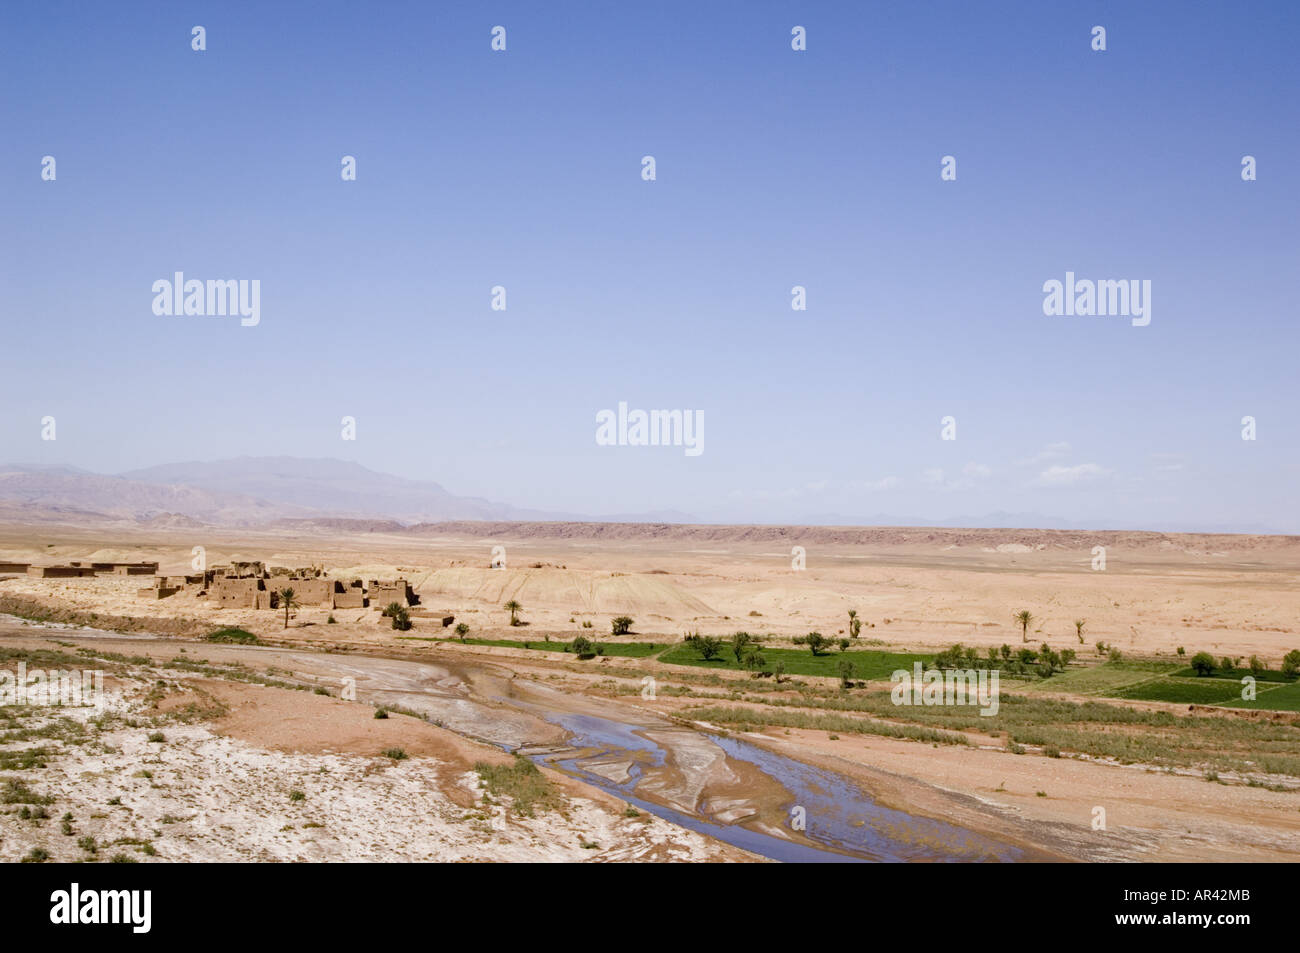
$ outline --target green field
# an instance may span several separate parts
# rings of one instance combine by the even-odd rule
[[[1065,672],[1026,686],[1025,690],[1034,691],[1069,692],[1084,694],[1114,695],[1118,691],[1148,681],[1157,676],[1172,674],[1180,668],[1176,663],[1129,661],[1118,661],[1082,668],[1072,668]]]
[[[1265,685],[1261,683],[1258,687],[1258,697],[1252,701],[1246,701],[1239,698],[1226,706],[1231,708],[1276,710],[1283,711],[1300,711],[1300,683],[1291,683],[1275,687]]]
[[[869,650],[829,651],[815,657],[808,649],[778,649],[760,645],[759,649],[765,661],[765,670],[772,671],[778,662],[784,663],[784,674],[830,677],[839,677],[839,662],[846,658],[854,664],[854,678],[862,680],[888,680],[894,671],[901,669],[911,671],[914,662],[929,663],[934,656]],[[732,651],[729,643],[724,643],[719,657],[705,661],[693,645],[682,643],[673,646],[659,656],[658,660],[665,663],[726,670],[743,670]]]
[[[1243,686],[1238,682],[1226,679],[1204,678],[1178,678],[1170,676],[1157,678],[1111,693],[1112,697],[1140,700],[1190,704],[1219,705],[1240,699]]]
[[[603,650],[603,655],[609,657],[641,658],[652,656],[666,647],[666,643],[655,643],[633,642],[626,643],[608,642],[598,642],[592,641]],[[570,643],[559,641],[548,641],[541,640],[525,642],[516,640],[494,640],[466,638],[464,644],[484,646],[493,646],[556,652],[565,652]],[[411,636],[398,636],[399,639],[434,642],[461,643],[459,638],[438,638]]]
[[[1176,677],[1197,678],[1195,677],[1230,679],[1240,684],[1241,678],[1248,676],[1256,677],[1257,682],[1292,683],[1295,679],[1275,670],[1265,670],[1256,676],[1249,668],[1217,669],[1209,676],[1199,676],[1190,666],[1180,669],[1172,674]]]

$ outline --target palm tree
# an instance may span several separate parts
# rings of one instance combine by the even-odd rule
[[[1027,628],[1034,622],[1034,618],[1031,612],[1027,610],[1022,610],[1014,615],[1014,620],[1022,626],[1022,641],[1027,643]]]
[[[861,627],[861,622],[857,617],[858,614],[856,609],[849,609],[848,614],[850,622],[849,628],[851,637],[858,639]]]
[[[502,606],[511,613],[511,618],[510,622],[511,626],[517,626],[519,623],[517,617],[517,613],[522,610],[522,606],[518,601],[511,599]]]
[[[280,590],[278,594],[285,612],[284,629],[288,629],[290,609],[298,606],[294,598],[295,594],[294,588],[287,587]]]
[[[1083,631],[1087,620],[1082,619],[1078,619],[1073,622],[1076,628],[1076,634],[1080,644],[1084,643]]]

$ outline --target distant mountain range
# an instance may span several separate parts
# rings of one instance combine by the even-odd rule
[[[51,522],[85,524],[117,520],[164,529],[201,525],[264,526],[283,520],[314,521],[321,525],[330,520],[392,521],[403,525],[465,521],[773,525],[841,527],[925,527],[1078,530],[1136,530],[1203,533],[1278,533],[1277,527],[1194,525],[1138,525],[1066,520],[1030,513],[995,513],[938,520],[877,514],[865,517],[838,513],[820,513],[778,523],[748,519],[702,520],[677,510],[598,515],[526,509],[481,498],[454,495],[436,482],[415,480],[377,472],[355,463],[330,458],[244,457],[216,461],[175,463],[106,476],[72,466],[0,465],[0,522]]]
[[[225,525],[260,525],[283,519],[348,518],[382,518],[410,523],[461,520],[486,521],[519,521],[595,519],[589,515],[531,510],[474,497],[456,496],[435,482],[412,480],[377,472],[355,463],[330,458],[244,457],[225,460],[168,464],[108,476],[69,466],[14,465],[0,466],[0,519],[31,521],[87,521],[120,520],[168,526],[185,526],[187,521]],[[691,522],[691,516],[674,511],[601,517],[616,521]]]

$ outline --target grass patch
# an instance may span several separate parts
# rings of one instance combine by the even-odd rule
[[[643,658],[652,656],[664,650],[666,643],[652,643],[636,642],[626,643],[604,642],[594,644],[600,648],[600,654],[609,657]],[[465,638],[464,645],[493,646],[551,652],[564,653],[571,642],[565,641],[551,641],[531,640],[527,643],[517,640],[497,640]],[[461,644],[461,640],[457,638],[445,638],[398,636],[400,639]]]
[[[0,788],[0,803],[8,804],[47,805],[53,803],[54,797],[40,795],[30,790],[22,780],[9,779],[5,781]]]
[[[829,651],[816,656],[806,649],[790,649],[774,648],[761,644],[757,647],[766,661],[766,670],[772,671],[778,662],[783,664],[785,674],[839,678],[839,662],[845,658],[853,663],[855,680],[888,680],[894,671],[902,669],[911,672],[914,662],[930,663],[934,656],[869,650]],[[743,667],[736,659],[729,644],[724,644],[720,657],[705,661],[692,645],[681,643],[673,646],[659,655],[659,661],[668,664],[687,665],[705,668],[744,671]]]
[[[1143,682],[1111,693],[1113,697],[1139,700],[1189,704],[1215,705],[1241,699],[1243,685],[1227,679],[1162,677]]]
[[[1157,676],[1170,674],[1178,670],[1180,666],[1173,663],[1156,663],[1119,661],[1070,670],[1025,687],[1029,691],[1045,691],[1113,695],[1115,691],[1148,681]]]
[[[1300,712],[1300,684],[1293,683],[1275,687],[1257,686],[1258,694],[1255,700],[1248,701],[1239,698],[1231,703],[1225,703],[1225,707],[1244,709],[1255,709]]]
[[[212,632],[204,637],[204,641],[215,643],[221,643],[255,645],[262,644],[260,639],[254,634],[242,629],[231,627],[227,627]]]
[[[524,816],[533,817],[537,811],[555,810],[562,804],[558,791],[533,762],[524,756],[516,755],[511,763],[503,765],[494,765],[483,762],[475,763],[475,770],[481,778],[483,787],[494,797],[508,796],[512,799],[514,810]]]
[[[949,745],[970,745],[969,740],[963,735],[915,725],[901,725],[835,714],[813,714],[780,710],[770,711],[714,706],[689,709],[682,713],[686,718],[748,730],[758,730],[767,726],[814,729],[836,732],[876,735]]]
[[[759,711],[736,717],[733,724],[771,724],[832,730],[842,734],[848,729],[831,722],[810,720],[831,711],[868,714],[890,722],[1004,737],[1007,751],[1023,754],[1028,746],[1113,759],[1121,763],[1283,775],[1300,778],[1300,725],[1250,720],[1228,715],[1185,715],[1166,710],[1137,709],[1121,703],[1090,699],[1076,701],[1002,692],[997,715],[981,716],[975,706],[895,706],[887,690],[846,693],[805,685],[795,693],[780,695],[758,692],[734,692],[730,698],[759,706]],[[1295,702],[1294,685],[1262,691],[1254,707],[1274,707],[1268,698],[1284,692]],[[706,708],[686,713],[709,721]]]
[[[1239,685],[1242,678],[1248,676],[1254,677],[1257,682],[1292,683],[1296,681],[1295,677],[1284,675],[1279,671],[1265,669],[1258,674],[1253,673],[1249,668],[1236,668],[1226,669],[1216,668],[1213,673],[1207,676],[1199,676],[1193,668],[1185,667],[1171,673],[1174,677],[1199,678],[1203,680],[1216,679],[1235,680]]]

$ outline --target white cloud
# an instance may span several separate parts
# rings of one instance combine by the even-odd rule
[[[992,469],[985,465],[969,461],[962,469],[962,476],[954,479],[946,478],[944,470],[940,468],[929,468],[922,472],[921,478],[923,483],[945,491],[961,490],[973,488],[976,480],[988,478],[992,473]]]
[[[1071,466],[1054,465],[1041,472],[1035,482],[1039,485],[1048,486],[1067,486],[1111,476],[1114,472],[1095,463],[1086,463]]]
[[[1072,449],[1071,445],[1065,441],[1059,441],[1047,445],[1032,457],[1017,461],[1019,465],[1028,466],[1038,465],[1053,460],[1059,460],[1068,456]]]
[[[1175,455],[1169,454],[1152,454],[1151,459],[1155,472],[1177,472],[1185,469],[1185,464],[1182,459]]]

